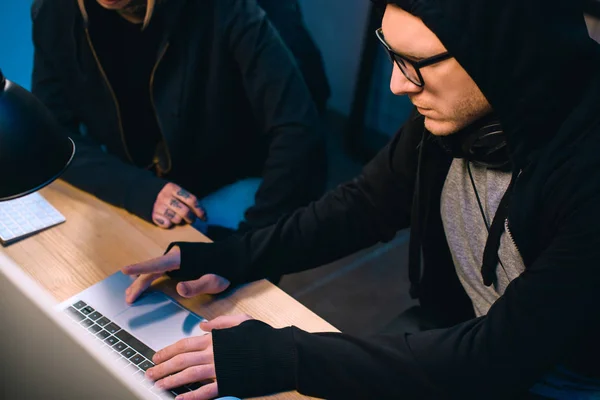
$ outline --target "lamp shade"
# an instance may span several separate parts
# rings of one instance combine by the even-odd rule
[[[59,177],[70,163],[74,155],[75,146],[72,140],[68,137],[49,111],[33,94],[16,84],[5,79],[0,70],[0,201],[16,198],[36,191],[47,185]]]

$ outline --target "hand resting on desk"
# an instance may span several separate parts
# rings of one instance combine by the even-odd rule
[[[131,304],[157,279],[167,272],[180,269],[181,255],[179,247],[175,246],[168,253],[160,257],[122,268],[122,272],[127,275],[137,276],[137,278],[129,287],[126,291],[126,301]],[[178,294],[183,297],[193,297],[200,294],[217,294],[222,292],[230,286],[230,282],[226,279],[220,276],[212,274],[207,274],[195,280],[179,282],[176,287]]]

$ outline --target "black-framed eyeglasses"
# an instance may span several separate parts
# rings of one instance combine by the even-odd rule
[[[386,50],[391,62],[395,62],[405,77],[414,84],[420,87],[424,87],[425,83],[421,74],[420,69],[425,67],[445,60],[454,57],[448,52],[446,52],[435,55],[419,61],[413,61],[406,58],[406,57],[394,52],[387,42],[385,40],[382,29],[380,28],[376,30],[376,35],[379,40]]]

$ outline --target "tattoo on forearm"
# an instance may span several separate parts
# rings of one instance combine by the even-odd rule
[[[167,209],[164,213],[165,216],[170,219],[174,218],[176,215],[176,214],[173,210]]]
[[[185,190],[184,189],[180,189],[177,193],[177,195],[183,198],[187,199],[191,197],[191,194]]]
[[[171,206],[175,208],[181,209],[182,208],[180,202],[178,200],[174,199],[172,199],[170,203],[170,207]]]

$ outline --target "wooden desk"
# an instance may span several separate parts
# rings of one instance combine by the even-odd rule
[[[204,236],[189,226],[168,230],[162,230],[69,185],[60,180],[41,191],[42,195],[67,218],[65,223],[4,248],[5,252],[59,301],[64,300],[105,278],[124,266],[161,255],[171,241],[209,241]],[[176,295],[172,282],[165,280],[158,286],[190,309],[208,319],[227,314],[246,313],[275,327],[294,325],[312,332],[337,330],[275,286],[264,280],[243,286],[225,296],[199,296],[193,299],[183,299]],[[282,393],[268,399],[298,399],[304,397],[296,393]]]

